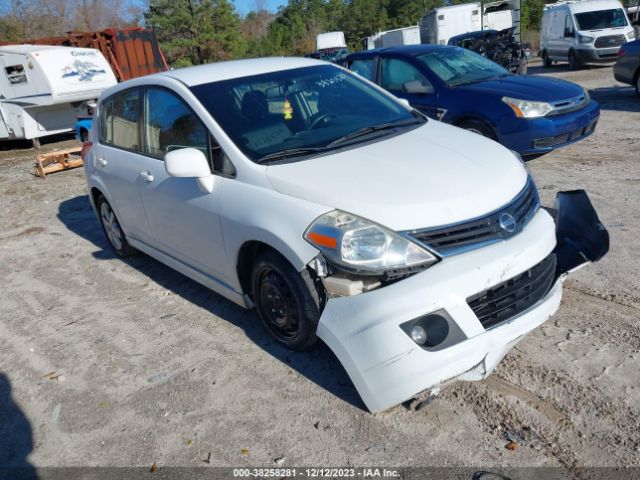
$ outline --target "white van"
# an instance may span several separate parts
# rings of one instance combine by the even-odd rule
[[[540,49],[545,67],[550,67],[553,62],[568,61],[571,69],[579,69],[583,64],[594,63],[607,63],[615,61],[621,45],[635,38],[635,33],[620,2],[616,0],[574,0],[559,2],[545,7],[543,17],[541,32],[541,45]]]
[[[87,114],[87,102],[96,100],[104,89],[115,85],[117,81],[112,70],[101,52],[95,49],[34,45],[11,45],[0,47],[0,140],[15,139],[35,139],[45,136],[73,130],[76,115]]]

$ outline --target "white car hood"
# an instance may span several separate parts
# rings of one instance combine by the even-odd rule
[[[397,231],[425,228],[464,221],[496,210],[510,201],[522,190],[526,182],[527,172],[510,151],[497,143],[475,134],[430,119],[424,126],[400,135],[331,155],[286,164],[274,165],[267,167],[267,178],[278,192],[355,214]]]

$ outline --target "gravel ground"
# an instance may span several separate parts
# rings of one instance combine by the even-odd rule
[[[596,133],[588,139],[528,163],[547,205],[552,204],[556,191],[585,187],[611,235],[611,251],[602,261],[578,272],[567,282],[562,306],[555,316],[524,339],[484,383],[458,383],[444,389],[436,400],[415,413],[401,406],[374,416],[366,411],[338,360],[322,345],[308,353],[291,353],[272,342],[251,312],[247,312],[148,257],[140,256],[124,261],[112,255],[88,203],[82,169],[53,174],[44,180],[30,176],[34,152],[21,144],[5,145],[0,157],[0,421],[0,465],[71,466],[161,465],[200,466],[210,456],[210,465],[257,466],[293,465],[486,466],[560,466],[573,471],[580,466],[640,466],[640,241],[640,147],[640,101],[630,88],[616,83],[609,67],[570,72],[558,67],[548,71],[533,66],[532,73],[557,76],[582,84],[604,107]],[[44,145],[45,151],[75,144],[69,140]],[[518,443],[515,451],[504,448],[511,439]]]

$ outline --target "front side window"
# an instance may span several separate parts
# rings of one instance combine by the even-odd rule
[[[414,66],[404,60],[393,58],[383,58],[381,61],[381,78],[380,85],[384,88],[392,92],[405,92],[407,85],[416,82],[426,87],[433,87],[428,79]]]
[[[130,150],[141,150],[140,143],[140,124],[139,120],[141,111],[141,97],[139,89],[133,89],[116,94],[103,102],[100,108],[100,142],[110,144],[122,148]]]
[[[259,163],[273,161],[275,157],[310,155],[335,149],[361,141],[374,141],[374,137],[409,128],[409,123],[414,125],[424,123],[424,117],[418,118],[395,101],[354,75],[332,65],[324,65],[279,71],[199,85],[191,87],[192,92],[211,114],[226,133],[248,158]]]
[[[170,91],[158,88],[149,88],[146,93],[145,100],[145,108],[146,112],[144,126],[145,152],[157,158],[163,158],[165,154],[173,150],[190,147],[199,149],[208,156],[208,131],[199,119],[183,101]]]
[[[452,48],[426,53],[416,57],[422,62],[437,76],[449,86],[454,86],[472,83],[510,75],[509,72],[497,64],[480,55],[465,49],[459,48]]]
[[[613,9],[579,13],[575,14],[575,19],[578,26],[578,30],[594,30],[620,27],[624,27],[628,25],[626,15],[622,9],[618,8],[619,9]]]
[[[367,79],[373,82],[375,78],[374,63],[374,59],[361,59],[359,60],[353,60],[350,65],[349,69]]]

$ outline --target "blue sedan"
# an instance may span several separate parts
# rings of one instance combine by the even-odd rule
[[[346,60],[348,68],[383,87],[398,97],[406,99],[416,109],[431,117],[475,132],[493,139],[525,157],[538,156],[587,137],[594,132],[600,113],[599,106],[581,86],[563,80],[533,76],[513,75],[500,66],[473,52],[458,47],[431,45],[414,45],[365,51],[350,55]]]

